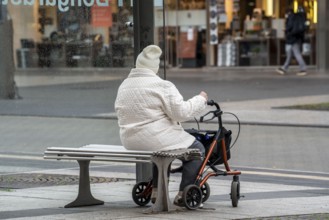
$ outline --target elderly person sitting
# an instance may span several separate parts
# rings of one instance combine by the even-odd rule
[[[115,104],[115,110],[117,114],[120,131],[120,137],[123,145],[126,149],[133,150],[154,151],[175,149],[182,148],[197,148],[204,154],[204,146],[191,135],[184,130],[180,123],[200,114],[206,107],[207,95],[204,91],[185,102],[182,96],[173,83],[162,79],[157,74],[159,69],[160,57],[162,53],[161,49],[155,45],[149,45],[138,56],[136,62],[136,67],[131,70],[128,76],[119,87]],[[182,194],[185,187],[190,184],[194,184],[197,174],[202,162],[201,160],[193,160],[191,161],[183,162],[182,178],[179,189],[179,192],[174,201],[174,205],[182,205]],[[153,167],[153,179],[152,202],[156,198],[157,192],[158,171],[155,165]]]

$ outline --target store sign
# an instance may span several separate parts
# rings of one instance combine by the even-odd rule
[[[92,22],[91,22],[94,27],[111,27],[112,25],[112,15],[111,8],[110,6],[104,7],[96,5],[95,4],[92,8],[91,13]]]
[[[12,4],[13,5],[20,5],[31,6],[35,4],[35,2],[39,2],[39,6],[57,6],[59,10],[60,11],[64,12],[68,11],[70,6],[72,7],[75,6],[82,6],[91,7],[95,5],[102,7],[107,7],[109,6],[109,2],[108,0],[102,1],[104,0],[1,0],[3,6],[4,5]]]
[[[217,7],[217,1],[215,0],[210,0],[209,11],[209,24],[210,40],[210,44],[213,45],[218,44],[218,26],[217,28],[218,23],[218,19],[217,14],[218,14]]]
[[[193,28],[191,28],[185,32],[180,32],[180,41],[178,58],[188,58],[192,59],[196,57],[196,53],[197,33]],[[191,31],[191,29],[192,30],[192,34]],[[192,37],[191,34],[193,35]]]

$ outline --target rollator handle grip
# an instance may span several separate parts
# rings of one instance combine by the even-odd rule
[[[208,100],[207,103],[207,105],[212,106],[216,103],[212,100]]]

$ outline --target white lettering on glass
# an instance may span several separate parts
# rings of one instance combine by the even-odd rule
[[[24,0],[23,3],[25,5],[30,5],[30,6],[34,5],[35,1],[33,0]]]
[[[20,0],[11,0],[11,3],[14,5],[18,5],[22,4],[22,1]]]
[[[56,4],[56,0],[46,0],[46,6],[55,6]]]
[[[109,0],[0,0],[2,6],[3,5],[7,5],[11,3],[13,5],[24,5],[31,6],[37,4],[35,3],[39,3],[39,6],[45,6],[43,5],[50,6],[57,6],[59,10],[59,11],[64,12],[68,11],[70,6],[82,6],[91,7],[94,5],[100,6],[101,7],[105,7],[109,6]]]
[[[68,5],[69,1],[70,0],[58,0],[58,9],[63,12],[64,12],[68,11],[69,7]]]
[[[88,7],[90,7],[94,5],[94,0],[90,0],[90,2],[87,1],[89,0],[83,0],[84,4]]]
[[[78,6],[82,6],[82,1],[80,0],[78,0]]]
[[[96,4],[99,6],[100,6],[104,7],[109,6],[109,1],[107,0],[96,0]]]

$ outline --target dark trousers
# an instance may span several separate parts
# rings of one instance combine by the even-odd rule
[[[189,161],[183,161],[182,177],[179,189],[179,191],[183,191],[185,187],[191,184],[194,184],[195,181],[198,173],[203,161],[201,160],[191,160]],[[199,149],[202,154],[203,157],[205,153],[205,149],[202,143],[196,140],[195,140],[191,146],[190,145],[189,149]],[[155,164],[153,164],[153,187],[157,189],[158,181],[158,170]],[[170,167],[168,170],[168,178],[169,180],[169,175]]]

